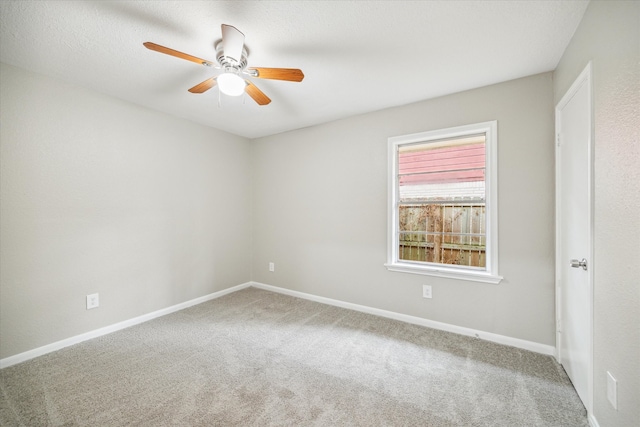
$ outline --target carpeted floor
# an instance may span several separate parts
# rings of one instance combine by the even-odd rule
[[[588,426],[585,410],[563,370],[551,357],[475,339],[256,289],[248,288],[209,302],[0,370],[0,426],[432,426]]]

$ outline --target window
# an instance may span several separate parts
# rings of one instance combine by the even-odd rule
[[[389,138],[389,191],[388,258],[386,266],[389,270],[492,283],[499,283],[502,278],[498,275],[497,238],[497,121]]]

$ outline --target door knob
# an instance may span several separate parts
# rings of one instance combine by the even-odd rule
[[[582,260],[572,259],[570,262],[570,266],[574,268],[578,268],[582,266],[583,270],[587,270],[587,260],[583,258]]]

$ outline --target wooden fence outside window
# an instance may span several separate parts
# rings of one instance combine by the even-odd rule
[[[483,203],[428,204],[421,203],[403,205],[399,207],[399,259],[404,260],[476,267],[486,267],[486,228],[485,207]]]

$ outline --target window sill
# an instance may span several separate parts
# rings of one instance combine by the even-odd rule
[[[417,265],[406,263],[388,263],[384,266],[390,271],[424,275],[462,280],[464,280],[494,284],[498,284],[504,278],[501,276],[495,275],[482,271],[474,271],[451,268]]]

